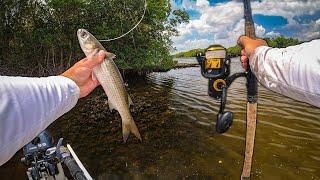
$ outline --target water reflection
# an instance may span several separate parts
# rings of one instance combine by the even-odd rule
[[[319,130],[320,126],[320,110],[317,108],[304,103],[293,100],[272,92],[259,85],[258,123],[253,172],[255,177],[265,179],[306,179],[319,178],[319,160],[320,154],[319,150],[320,146],[319,142],[320,138]],[[218,102],[207,97],[207,81],[204,77],[199,76],[200,72],[198,68],[184,68],[186,69],[173,70],[161,75],[155,73],[149,76],[150,80],[161,77],[163,80],[168,77],[176,79],[172,91],[171,108],[175,110],[177,121],[184,123],[193,123],[209,130],[213,130],[215,116],[218,111],[219,106]],[[216,146],[218,144],[229,150],[231,154],[236,153],[241,157],[243,153],[245,134],[246,93],[245,84],[245,80],[240,78],[233,83],[228,92],[228,102],[227,109],[235,113],[235,121],[230,131],[222,136],[218,135],[213,135]],[[233,58],[232,63],[233,73],[241,71],[239,60]],[[239,157],[236,162],[240,162],[243,160]],[[241,164],[236,166],[240,168]],[[232,162],[228,165],[232,166]]]

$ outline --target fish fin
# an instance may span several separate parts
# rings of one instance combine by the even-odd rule
[[[128,97],[129,107],[134,105],[134,104],[129,94]]]
[[[112,53],[110,54],[112,54],[110,58],[114,59],[115,57],[116,59],[116,55]]]
[[[123,128],[122,126],[123,132],[123,140],[126,144],[126,142],[130,133],[130,126],[131,125],[127,124],[122,123]]]
[[[115,105],[111,103],[111,101],[106,100],[105,104],[106,102],[106,105],[109,105],[109,109],[111,113],[113,110],[117,110],[116,106],[113,106]]]
[[[126,144],[126,142],[129,136],[130,132],[132,132],[141,142],[142,140],[142,139],[138,129],[133,119],[132,120],[132,116],[131,119],[129,123],[130,124],[126,124],[122,123],[123,129],[123,139]]]
[[[117,56],[115,54],[105,51],[106,55],[107,58],[109,59],[113,59]]]

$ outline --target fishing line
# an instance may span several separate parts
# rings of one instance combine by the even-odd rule
[[[110,39],[100,40],[98,41],[104,42],[108,42],[116,40],[121,38],[127,35],[135,29],[136,29],[137,26],[141,23],[144,18],[146,12],[147,6],[147,0],[145,0],[144,10],[143,14],[141,18],[137,23],[135,26],[125,33],[120,36],[119,36],[115,38]]]

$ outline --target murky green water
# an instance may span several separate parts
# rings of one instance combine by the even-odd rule
[[[200,76],[199,67],[189,68],[172,70],[165,73],[152,73],[144,79],[141,78],[129,81],[129,91],[136,105],[133,115],[143,137],[144,141],[140,144],[132,135],[127,144],[122,143],[120,121],[119,115],[109,113],[103,102],[106,98],[101,89],[97,90],[92,96],[79,102],[76,108],[58,120],[49,128],[55,138],[64,137],[73,147],[91,174],[97,179],[152,179],[156,178],[165,179],[197,178],[204,179],[239,179],[242,168],[245,140],[246,89],[244,79],[237,79],[229,89],[227,109],[234,112],[235,118],[232,128],[225,135],[219,135],[212,130],[219,106],[218,102],[207,97],[207,80]],[[269,91],[259,86],[258,123],[252,173],[252,179],[320,179],[320,110],[307,104],[295,101]],[[18,161],[22,155],[20,151],[12,160],[0,168],[0,179],[25,179],[25,167]],[[240,71],[240,65],[236,58],[232,65],[234,71]]]

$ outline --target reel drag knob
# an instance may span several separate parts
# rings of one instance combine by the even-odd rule
[[[218,132],[220,134],[225,133],[231,126],[233,122],[233,113],[231,112],[227,112],[223,113],[219,113],[217,116],[216,128],[216,132]]]

